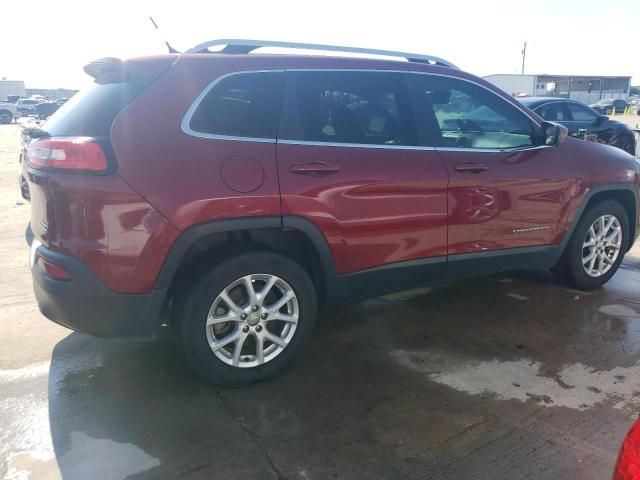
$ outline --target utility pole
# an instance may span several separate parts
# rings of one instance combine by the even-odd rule
[[[525,40],[524,45],[521,53],[522,55],[522,65],[521,74],[524,75],[525,62],[526,54],[527,43]]]

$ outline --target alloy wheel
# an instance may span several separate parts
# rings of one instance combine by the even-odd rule
[[[231,366],[242,368],[256,367],[272,360],[284,351],[294,336],[297,326],[299,314],[298,300],[294,291],[288,283],[275,275],[267,274],[252,274],[240,278],[229,284],[216,298],[210,307],[206,321],[206,333],[209,346],[218,359]]]
[[[601,216],[594,221],[588,230],[582,245],[582,264],[585,271],[590,277],[599,277],[605,274],[611,269],[619,255],[622,247],[622,228],[619,220],[613,215],[607,214]]]

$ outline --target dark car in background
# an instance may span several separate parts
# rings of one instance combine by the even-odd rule
[[[569,131],[569,135],[579,139],[612,145],[634,155],[636,150],[636,143],[634,135],[630,128],[624,123],[613,120],[599,113],[586,105],[576,101],[567,99],[550,97],[530,97],[519,99],[523,104],[546,120],[559,123],[567,127]]]
[[[61,105],[56,102],[43,102],[38,104],[33,107],[33,112],[37,118],[42,119],[46,119],[54,113],[59,109]]]
[[[612,113],[624,113],[625,109],[630,106],[629,102],[623,99],[602,99],[594,104],[590,105],[591,108],[597,112],[603,114],[608,115]]]

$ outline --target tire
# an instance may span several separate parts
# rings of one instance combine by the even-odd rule
[[[611,108],[606,108],[605,113],[605,115],[611,115],[613,113],[613,109]]]
[[[632,155],[635,155],[635,143],[634,138],[624,135],[619,137],[615,145],[615,146]]]
[[[553,267],[552,271],[560,281],[578,289],[587,290],[599,287],[606,283],[616,272],[622,262],[628,246],[630,231],[628,215],[623,206],[615,200],[603,200],[592,206],[583,214],[558,264]],[[601,245],[607,245],[599,240],[592,240],[590,229],[597,220],[599,225],[594,226],[594,233],[599,237],[601,233],[600,220],[603,216],[605,220],[605,227],[612,216],[617,220],[604,234],[610,237],[618,225],[620,229],[621,238],[616,237],[614,242],[609,242],[609,246],[603,246],[602,255],[606,255],[613,263],[602,260],[598,252]],[[589,259],[594,251],[596,259],[583,265],[583,260]],[[612,243],[618,243],[617,254],[613,254],[616,247]],[[598,273],[599,266],[604,265],[602,273]],[[593,242],[594,246],[582,246]],[[591,267],[591,275],[586,271]]]
[[[3,110],[1,111],[0,112],[0,124],[7,124],[11,123],[13,119],[13,115],[9,111]]]
[[[307,272],[297,263],[282,255],[264,251],[236,254],[235,255],[200,273],[192,284],[178,297],[176,334],[180,350],[193,369],[209,383],[222,386],[246,385],[272,378],[287,369],[308,343],[313,330],[317,311],[317,297],[313,282]],[[248,295],[245,277],[250,279],[250,283],[258,299],[253,303],[258,310],[252,310]],[[266,314],[269,308],[277,305],[289,291],[295,296],[278,309]],[[218,346],[235,336],[244,340],[240,354],[236,356],[237,342],[231,342],[223,346]],[[233,318],[233,320],[207,326],[208,318]],[[273,277],[277,278],[264,299],[259,300],[268,284]],[[257,350],[261,342],[264,346],[262,362]],[[222,297],[224,292],[236,309],[231,308]],[[263,315],[286,318],[286,322],[272,318],[265,319]],[[267,334],[284,345],[280,346],[266,338]],[[292,322],[297,312],[297,323]]]

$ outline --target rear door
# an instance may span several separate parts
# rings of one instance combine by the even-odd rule
[[[442,160],[434,149],[419,147],[403,74],[390,72],[339,70],[335,71],[286,71],[284,102],[277,140],[277,157],[285,225],[289,215],[303,217],[317,226],[329,243],[339,275],[359,272],[395,263],[398,268],[406,265],[407,260],[425,260],[420,280],[441,274],[445,264],[447,217],[446,198],[447,172]],[[387,283],[391,286],[395,282],[386,271]],[[408,277],[399,282],[412,283]]]
[[[558,148],[538,144],[533,121],[515,106],[487,88],[473,82],[453,77],[415,73],[411,77],[413,95],[419,122],[423,127],[423,144],[436,146],[446,165],[449,176],[449,210],[448,253],[450,262],[460,255],[491,251],[502,253],[522,253],[503,251],[519,247],[543,246],[559,242],[561,220],[566,207],[569,183],[568,169]]]

